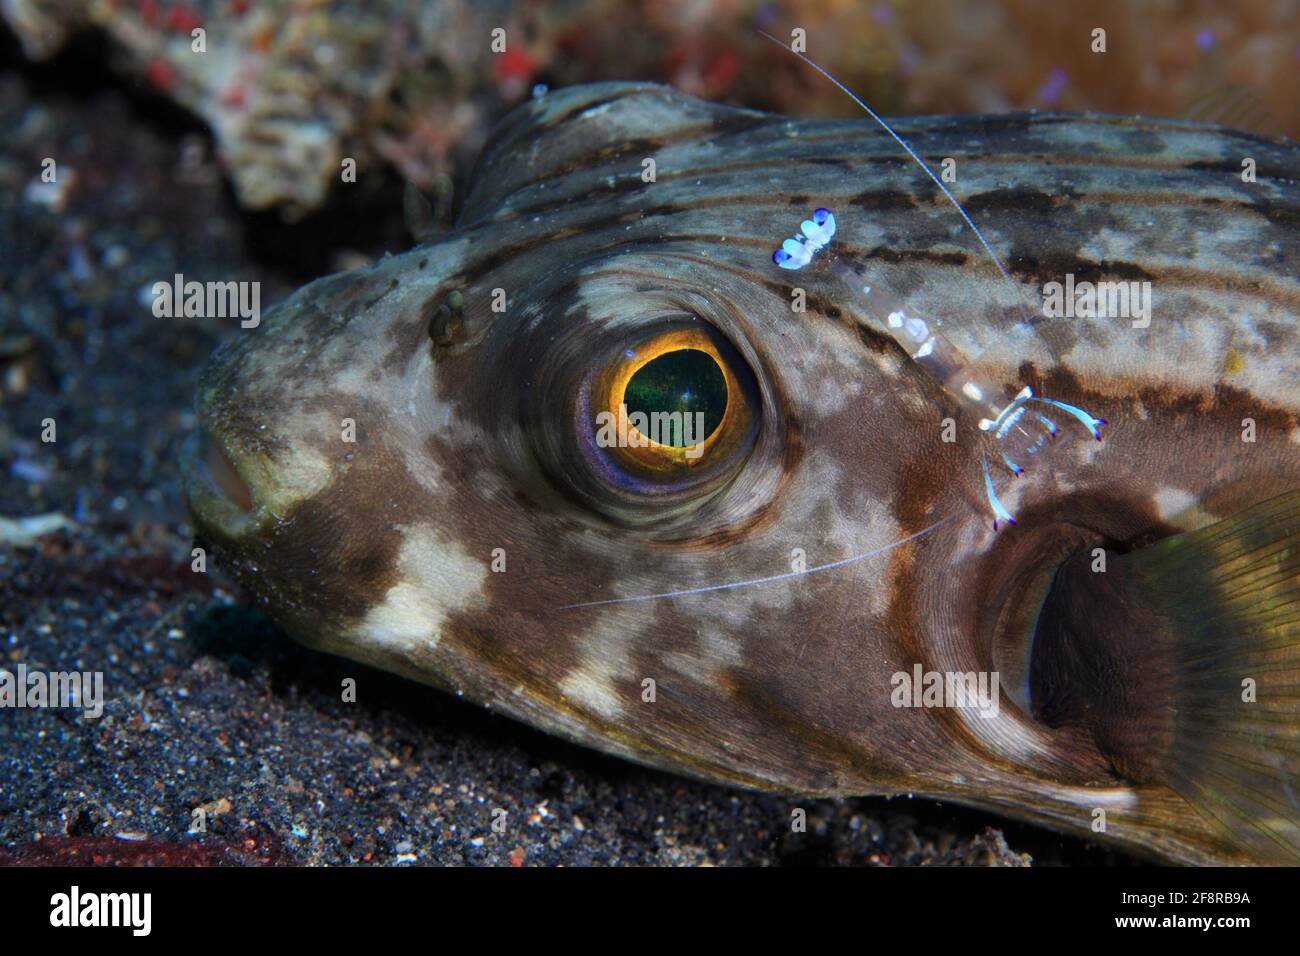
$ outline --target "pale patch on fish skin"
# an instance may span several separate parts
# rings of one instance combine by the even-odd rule
[[[1114,444],[1108,446],[1104,440],[1100,442],[1090,439],[1074,442],[1073,458],[1080,466],[1101,464],[1096,460],[1101,456],[1113,457],[1111,450]]]
[[[693,681],[710,686],[715,686],[720,675],[730,669],[740,666],[745,659],[740,641],[732,637],[724,629],[708,627],[699,632],[696,648],[688,651],[674,651],[663,654],[661,658],[663,665],[674,673]]]
[[[903,537],[903,531],[883,502],[874,501],[851,516],[842,519],[846,525],[853,524],[856,534],[849,538],[853,545],[851,553],[862,553],[882,547]],[[890,608],[892,596],[890,588],[878,586],[860,587],[856,592],[858,605],[877,619],[884,620],[887,616]],[[861,562],[858,567],[849,571],[861,580],[885,581],[890,556],[882,556]]]
[[[1057,320],[1075,322],[1081,334],[1063,359],[1074,373],[1089,380],[1139,383],[1143,386],[1178,386],[1187,381],[1214,382],[1222,377],[1230,336],[1237,334],[1234,324],[1248,318],[1244,309],[1227,316],[1216,311],[1221,302],[1211,303],[1195,293],[1168,297],[1162,309],[1153,308],[1150,329],[1132,329],[1129,320]],[[1233,375],[1233,385],[1263,400],[1288,408],[1294,401],[1294,368],[1289,365],[1291,351],[1285,347],[1267,351],[1250,351],[1251,359]],[[1177,330],[1166,324],[1172,315],[1182,316]],[[1286,316],[1276,316],[1280,325],[1287,321]]]
[[[901,391],[894,395],[889,396],[895,404],[905,406],[907,410],[914,415],[919,416],[923,415],[928,411],[934,411],[936,418],[936,427],[942,424],[942,419],[939,412],[935,409],[933,399],[927,396],[911,391]]]
[[[848,383],[827,376],[813,378],[801,393],[801,397],[817,414],[829,416],[842,412],[861,391],[861,386],[858,382]]]
[[[642,618],[638,610],[633,606],[608,611],[597,624],[575,638],[579,659],[559,683],[558,688],[561,695],[575,704],[608,720],[618,720],[623,716],[627,695],[615,686],[616,679],[638,682],[642,679],[633,673],[631,654],[640,642]]]
[[[1103,225],[1090,240],[1081,245],[1079,252],[1081,256],[1097,261],[1115,260],[1127,262],[1139,257],[1145,248],[1149,246],[1149,236],[1132,228],[1132,223],[1127,223],[1124,229],[1116,229]]]
[[[846,499],[824,495],[824,489],[838,487],[850,472],[831,450],[816,449],[807,453],[802,464],[799,486],[791,497],[783,523],[784,528],[799,529],[799,533],[784,542],[791,547],[801,546],[805,549],[809,567],[838,560],[882,547],[904,536],[901,528],[880,497],[876,495],[865,481],[852,481],[856,494]],[[819,508],[830,508],[829,522],[819,517]],[[816,532],[810,535],[806,530],[816,528]]]
[[[1196,497],[1188,490],[1165,486],[1158,489],[1152,497],[1158,514],[1165,521],[1174,522],[1185,512],[1196,505]]]
[[[408,476],[431,495],[445,496],[451,487],[447,479],[446,462],[430,452],[430,440],[435,439],[445,447],[444,455],[458,456],[462,466],[465,461],[481,462],[485,439],[478,425],[465,419],[453,405],[437,400],[438,383],[436,363],[425,357],[408,377],[411,383],[408,402],[412,409],[400,426],[408,431],[403,438],[389,434],[392,445],[401,453]],[[474,493],[485,499],[507,485],[500,473],[485,461],[475,467]]]
[[[1175,527],[1185,531],[1196,530],[1214,522],[1216,518],[1204,510],[1196,496],[1190,491],[1169,486],[1161,486],[1154,494],[1152,499],[1160,518]]]
[[[321,448],[322,436],[330,435],[341,436],[341,421],[319,409],[305,411],[286,408],[275,419],[273,431],[268,432],[280,447],[292,448],[292,455],[280,455],[273,459],[256,452],[244,452],[238,446],[227,453],[257,490],[254,502],[258,509],[276,515],[322,491],[334,480],[336,465]]]
[[[437,645],[441,611],[420,586],[412,582],[403,581],[390,588],[382,602],[371,609],[361,623],[360,628],[369,640],[387,644],[409,645],[424,640],[431,648]]]
[[[899,353],[894,351],[886,351],[873,357],[875,366],[884,375],[890,378],[896,378],[902,374],[904,366],[903,356]]]
[[[448,537],[431,524],[401,528],[404,536],[396,567],[402,578],[388,590],[380,601],[369,609],[353,630],[353,640],[386,654],[414,651],[427,652],[437,647],[443,625],[451,615],[470,609],[482,596],[482,588],[489,572],[486,562],[467,553],[455,539]]]

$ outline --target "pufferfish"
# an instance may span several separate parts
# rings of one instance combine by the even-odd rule
[[[455,692],[536,727],[637,762],[718,783],[798,795],[911,794],[970,805],[1168,860],[1198,864],[1300,861],[1300,334],[1300,150],[1290,143],[1183,121],[1058,114],[908,118],[896,126],[922,156],[953,160],[952,188],[1006,266],[1008,285],[927,176],[867,121],[807,121],[712,104],[657,85],[618,82],[554,91],[518,107],[489,138],[456,228],[403,254],[307,284],[214,353],[197,392],[199,431],[186,451],[185,487],[201,540],[284,630],[306,644]],[[990,440],[944,384],[874,326],[842,282],[844,273],[931,318],[975,372],[1011,397],[1021,387],[1107,419],[1104,442],[1060,432],[1042,461],[997,491],[1019,523],[993,530],[980,463]],[[1041,289],[1068,280],[1150,282],[1151,319],[1044,316]],[[841,268],[778,269],[771,254],[808,209],[834,210],[835,236],[816,256]],[[645,434],[646,422],[676,412],[697,417],[694,439]]]

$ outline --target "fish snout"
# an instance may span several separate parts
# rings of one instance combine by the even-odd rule
[[[197,428],[182,451],[183,488],[199,531],[225,544],[252,544],[326,487],[387,428],[385,409],[406,403],[405,360],[427,346],[427,300],[438,297],[442,276],[421,272],[418,281],[402,282],[410,262],[394,258],[315,281],[269,309],[256,329],[240,330],[213,353],[201,377],[196,397]]]
[[[182,449],[182,488],[192,514],[203,531],[224,539],[237,538],[254,523],[255,496],[250,484],[222,447],[216,442],[206,428],[200,427],[187,438]]]

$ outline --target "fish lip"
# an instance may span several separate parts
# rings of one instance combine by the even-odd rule
[[[180,458],[182,491],[198,529],[206,535],[222,541],[231,542],[252,533],[257,527],[257,499],[252,486],[240,471],[222,445],[214,439],[206,428],[200,427],[186,438],[182,446]]]

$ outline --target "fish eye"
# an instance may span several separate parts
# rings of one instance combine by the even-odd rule
[[[668,448],[686,448],[689,439],[685,432],[690,431],[697,440],[705,440],[714,433],[724,417],[727,405],[727,383],[717,361],[710,353],[686,346],[667,351],[647,361],[634,371],[624,387],[622,402],[630,417],[653,424],[658,421],[675,422],[684,427],[670,428],[660,441]]]
[[[576,444],[594,479],[589,497],[612,505],[623,517],[635,510],[635,520],[651,520],[666,506],[675,506],[673,513],[703,502],[738,473],[752,450],[759,423],[758,391],[752,370],[733,345],[709,323],[690,315],[657,322],[654,328],[593,358],[580,389],[574,423]]]
[[[686,328],[661,332],[623,351],[605,375],[597,399],[597,445],[651,469],[691,468],[702,462],[717,442],[720,429],[726,421],[732,392],[739,394],[739,384],[729,380],[728,364],[739,359],[723,353],[714,337],[701,329]]]

